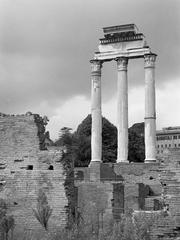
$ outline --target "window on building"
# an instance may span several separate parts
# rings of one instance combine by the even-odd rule
[[[158,147],[159,149],[159,144]]]
[[[180,147],[180,144],[178,144],[178,147]]]
[[[163,150],[161,150],[161,153],[163,153]]]
[[[163,145],[161,145],[161,148],[163,148]]]
[[[177,136],[173,136],[173,139],[177,139]]]
[[[178,135],[179,140],[180,139],[180,135]]]
[[[167,144],[165,144],[165,148],[167,148]]]
[[[175,146],[176,147],[177,147],[176,143]]]
[[[171,144],[169,144],[169,147],[171,147]]]
[[[157,154],[159,154],[159,150],[158,149]]]

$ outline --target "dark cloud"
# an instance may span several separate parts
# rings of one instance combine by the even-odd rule
[[[161,87],[168,81],[173,81],[179,77],[179,73],[180,52],[179,48],[180,36],[179,28],[180,20],[179,15],[180,5],[179,0],[113,0],[109,1],[103,0],[12,0],[2,0],[0,4],[1,25],[0,26],[0,53],[1,57],[0,61],[1,85],[0,89],[1,111],[8,112],[22,112],[35,109],[43,103],[47,106],[47,113],[51,115],[56,107],[62,104],[68,99],[76,95],[82,94],[90,97],[90,66],[89,61],[93,56],[93,52],[97,50],[98,42],[98,38],[102,37],[101,27],[134,22],[145,35],[149,44],[154,52],[158,54],[157,65],[157,86]],[[105,101],[110,98],[114,94],[116,83],[116,64],[112,62],[111,64],[104,64],[103,71],[103,97]],[[143,82],[144,75],[143,68],[143,61],[137,60],[129,63],[129,82],[130,88],[144,83]]]

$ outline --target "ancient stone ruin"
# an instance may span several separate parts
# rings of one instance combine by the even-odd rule
[[[36,114],[28,113],[24,115],[10,115],[0,114],[0,134],[1,138],[0,145],[0,198],[5,200],[8,206],[9,213],[13,215],[18,229],[24,231],[28,231],[42,229],[42,227],[33,214],[33,208],[36,208],[38,194],[39,190],[43,190],[47,196],[49,204],[53,210],[49,223],[49,228],[61,228],[67,225],[67,213],[66,208],[68,205],[68,199],[64,184],[66,180],[66,175],[61,160],[62,153],[60,149],[56,149],[52,147],[46,148],[45,143],[45,130],[46,120]]]
[[[156,54],[152,53],[146,42],[143,34],[139,32],[134,24],[104,28],[104,38],[100,39],[99,52],[95,53],[94,58],[91,62],[92,68],[91,76],[92,82],[92,134],[91,161],[89,167],[77,168],[73,169],[73,162],[70,166],[69,171],[74,174],[71,183],[77,194],[74,198],[74,215],[80,214],[83,219],[91,218],[94,231],[100,226],[106,227],[111,219],[119,221],[122,213],[132,211],[136,214],[143,213],[148,214],[156,214],[162,217],[163,221],[159,221],[152,233],[152,239],[162,239],[167,240],[174,239],[180,235],[180,151],[176,150],[168,151],[163,159],[156,161],[155,140],[156,127],[155,120],[155,83],[154,75]],[[69,220],[69,205],[71,201],[67,192],[67,179],[69,175],[62,161],[62,150],[58,148],[47,146],[45,127],[47,123],[47,118],[43,118],[38,115],[29,112],[24,115],[12,115],[0,114],[0,198],[5,200],[8,205],[8,211],[14,216],[18,229],[29,231],[39,231],[42,227],[33,214],[33,210],[36,206],[38,191],[43,190],[53,211],[49,223],[49,228],[53,230],[66,227]],[[144,163],[129,163],[127,157],[128,139],[127,65],[129,60],[140,57],[145,59],[145,137],[146,157]],[[102,127],[101,98],[101,72],[102,64],[115,59],[117,63],[118,81],[118,98],[117,105],[118,117],[117,121],[118,133],[118,154],[116,163],[102,163]]]
[[[99,52],[95,52],[94,59],[90,61],[92,68],[91,76],[92,82],[92,103],[91,107],[92,119],[92,162],[101,162],[102,142],[101,136],[102,128],[101,97],[101,72],[102,64],[108,61],[116,60],[117,64],[118,79],[117,84],[117,123],[118,137],[117,162],[128,162],[128,88],[127,71],[128,61],[137,58],[144,58],[145,78],[145,151],[145,162],[156,162],[156,128],[155,93],[155,66],[156,54],[152,53],[151,50],[147,44],[143,34],[138,32],[137,27],[133,24],[128,24],[126,25],[115,26],[103,28],[104,34],[104,38],[100,39]]]
[[[94,220],[96,228],[99,219],[99,215],[103,215],[104,222],[111,218],[119,220],[122,213],[127,213],[130,209],[137,214],[142,212],[148,215],[153,214],[162,215],[163,220],[158,223],[152,234],[152,239],[175,239],[175,237],[180,236],[180,203],[179,199],[180,193],[180,152],[172,151],[167,153],[166,157],[160,161],[156,160],[156,124],[155,101],[155,66],[156,54],[152,53],[146,42],[144,35],[138,32],[137,27],[133,24],[116,26],[103,28],[104,34],[104,38],[100,39],[99,52],[94,53],[94,59],[90,61],[92,68],[91,74],[92,86],[91,90],[92,94],[91,107],[92,120],[91,143],[91,161],[88,168],[79,168],[75,169],[77,179],[76,184],[78,187],[78,206],[82,214],[86,209],[90,208],[92,213],[99,214]],[[129,163],[127,158],[128,154],[128,96],[127,69],[128,61],[137,58],[144,58],[145,78],[145,163]],[[102,162],[102,124],[101,101],[101,72],[102,64],[113,60],[117,62],[118,81],[117,88],[117,112],[118,150],[117,163],[113,164],[106,164]],[[169,220],[170,216],[172,221]]]

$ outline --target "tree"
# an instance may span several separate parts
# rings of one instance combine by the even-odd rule
[[[131,162],[143,162],[145,158],[145,152],[144,135],[144,123],[136,123],[130,128],[129,129],[129,143],[128,160]]]
[[[66,127],[62,128],[63,132],[60,137],[55,144],[58,146],[65,146],[69,149],[68,153],[63,156],[69,159],[69,161],[73,161],[75,167],[82,167],[88,166],[91,160],[91,121],[92,123],[91,115],[88,115],[77,128],[77,129],[74,133],[70,133],[72,129]],[[105,118],[103,116],[102,121],[102,161],[105,163],[111,162],[112,163],[116,162],[117,156],[117,128]],[[137,123],[132,126],[129,130],[129,152],[128,159],[132,162],[143,162],[145,157],[144,151],[144,123]]]
[[[72,145],[72,138],[73,134],[71,133],[72,129],[67,127],[64,127],[60,129],[59,134],[59,138],[56,142],[55,140],[55,146],[68,146]]]
[[[48,228],[48,222],[50,217],[52,213],[52,210],[49,205],[48,202],[47,198],[45,194],[42,190],[43,189],[40,189],[38,195],[37,202],[38,200],[37,205],[37,209],[33,209],[34,214],[36,218],[45,229],[47,232]]]
[[[1,227],[3,230],[5,237],[6,240],[8,240],[9,235],[9,231],[13,229],[15,224],[15,223],[14,219],[12,215],[8,216],[6,215],[2,218],[1,223]]]
[[[103,116],[102,121],[102,161],[105,162],[114,162],[116,161],[117,149],[117,131],[116,127],[112,124],[105,118]],[[92,123],[91,115],[88,115],[82,122],[78,127],[76,132],[74,134],[77,140],[83,139],[80,145],[81,149],[80,155],[79,157],[76,162],[75,166],[80,164],[86,166],[88,165],[91,159],[91,121]],[[82,148],[82,145],[84,145],[84,148]],[[80,160],[79,162],[78,160],[79,158]]]

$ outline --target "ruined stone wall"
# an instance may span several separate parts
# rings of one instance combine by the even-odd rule
[[[0,194],[0,198],[4,199],[8,206],[8,212],[14,216],[16,224],[16,229],[38,229],[42,228],[42,227],[35,217],[33,213],[33,208],[36,209],[37,201],[37,197],[39,189],[42,189],[45,193],[48,199],[48,203],[53,210],[49,223],[50,228],[65,227],[67,219],[65,206],[69,205],[68,203],[64,188],[64,183],[65,179],[62,173],[63,169],[62,169],[52,171],[48,170],[34,170],[30,171],[26,170],[15,171],[13,174],[6,170],[1,173],[1,181],[3,181],[3,186],[1,186]]]
[[[38,129],[35,123],[34,119],[34,115],[27,116],[23,115],[16,116],[9,115],[5,116],[0,116],[0,157],[1,169],[4,163],[4,167],[12,170],[17,169],[28,166],[29,164],[33,164],[36,169],[37,166],[37,153],[40,149],[39,146]]]
[[[79,191],[83,192],[82,189],[86,189],[86,187],[81,187],[88,185],[89,187],[89,182],[94,185],[94,189],[96,188],[99,189],[99,184],[101,185],[101,189],[104,188],[104,193],[108,192],[109,197],[111,191],[111,199],[109,198],[108,208],[111,209],[111,215],[113,216],[114,209],[116,208],[117,212],[125,213],[132,210],[158,210],[162,208],[161,203],[161,198],[162,186],[159,180],[159,164],[130,163],[130,164],[119,163],[115,164],[100,164],[98,171],[98,165],[87,168],[82,169],[77,167],[75,170],[76,183],[79,187]],[[99,181],[96,181],[91,178],[95,177],[94,172],[101,174]],[[92,186],[89,190],[88,194],[93,195],[95,190],[91,191]],[[104,201],[107,201],[107,196],[106,198],[104,194]],[[97,169],[94,171],[94,167]],[[108,191],[106,185],[108,185]],[[93,176],[91,173],[93,171]],[[114,190],[117,189],[117,191]],[[86,196],[86,190],[85,193]]]
[[[154,232],[155,237],[158,237],[157,236],[162,239],[175,239],[179,237],[180,237],[180,150],[178,149],[168,149],[170,150],[166,150],[159,169],[160,170],[159,177],[161,183],[163,187],[162,194],[163,203],[166,214],[166,215],[163,220],[158,223]]]
[[[165,156],[162,162],[161,167],[160,180],[163,186],[163,194],[164,202],[172,216],[176,217],[177,224],[180,225],[180,150],[172,149]]]
[[[152,164],[154,163],[145,164],[147,163],[131,163],[129,164],[115,164],[113,165],[115,173],[122,176],[124,180],[125,190],[125,209],[132,208],[130,209],[137,210],[158,210],[160,206],[158,208],[158,201],[160,205],[161,199],[162,186],[159,180],[159,165],[158,163]]]
[[[79,185],[78,190],[78,209],[80,213],[80,215],[85,223],[85,225],[91,224],[91,227],[93,231],[98,231],[98,229],[102,224],[104,227],[109,224],[109,222],[112,218],[112,208],[113,190],[113,186],[110,182],[105,183],[99,182],[100,183],[86,182],[88,183],[81,184]]]
[[[35,230],[42,229],[42,227],[33,214],[33,208],[36,208],[37,200],[37,196],[40,189],[44,191],[47,197],[49,204],[53,211],[49,221],[49,229],[56,228],[60,229],[65,226],[67,222],[67,212],[66,208],[68,205],[68,199],[66,195],[66,191],[64,185],[67,176],[64,169],[61,159],[62,154],[60,149],[55,149],[43,150],[43,141],[44,125],[42,119],[39,115],[29,115],[11,116],[0,116],[0,197],[6,201],[8,205],[8,212],[14,216],[16,225],[16,229],[24,231],[25,230]]]
[[[97,170],[98,165],[92,165],[88,168],[83,169],[79,168],[75,168],[76,183],[78,187],[78,205],[80,210],[91,208],[95,210],[90,213],[99,211],[99,212],[103,211],[103,218],[105,222],[109,219],[114,219],[119,220],[121,213],[125,213],[131,210],[136,210],[134,214],[145,214],[148,218],[150,215],[154,216],[158,216],[157,221],[151,233],[152,240],[162,239],[163,240],[173,240],[180,236],[180,157],[180,151],[176,150],[170,150],[165,156],[160,163],[130,163],[100,164]],[[100,224],[101,218],[96,215],[96,223]],[[94,167],[96,167],[95,174],[90,175]]]
[[[78,210],[82,216],[83,220],[90,224],[90,226],[93,230],[98,232],[101,227],[107,232],[113,220],[120,221],[122,213],[128,214],[130,212],[135,211],[139,214],[140,213],[147,214],[148,217],[152,211],[152,216],[157,215],[161,215],[163,206],[162,203],[162,186],[159,180],[159,164],[131,163],[127,164],[125,163],[105,164],[92,164],[87,168],[75,168],[76,185],[78,188]],[[157,239],[158,232],[155,228],[154,232],[155,233],[153,240]]]

